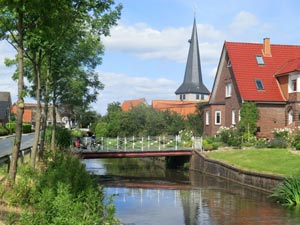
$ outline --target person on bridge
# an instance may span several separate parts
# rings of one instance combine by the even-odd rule
[[[76,142],[74,143],[76,148],[80,148],[81,142],[79,137],[76,137],[78,138],[74,141]]]

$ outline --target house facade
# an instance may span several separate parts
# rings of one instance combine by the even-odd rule
[[[24,108],[23,118],[23,122],[27,122],[33,124],[31,125],[35,125],[35,121],[37,105],[36,103],[25,103]],[[53,124],[53,109],[54,109],[53,105],[49,105],[48,107],[47,124],[49,125]],[[62,119],[61,113],[56,108],[56,120],[57,124],[64,124],[63,120]],[[12,107],[12,113],[16,114],[17,112],[17,107],[15,102]],[[42,109],[43,111],[44,104],[42,104]]]
[[[0,92],[0,121],[1,125],[5,125],[8,121],[9,123],[10,110],[12,105],[10,92]]]
[[[299,121],[300,113],[300,46],[292,45],[282,45],[270,44],[270,38],[265,38],[262,43],[247,43],[225,42],[222,51],[213,87],[209,101],[204,111],[204,136],[211,136],[216,134],[221,126],[237,126],[240,119],[240,109],[243,102],[255,102],[259,112],[259,117],[257,123],[257,136],[262,137],[271,138],[273,128],[296,127],[300,125]]]

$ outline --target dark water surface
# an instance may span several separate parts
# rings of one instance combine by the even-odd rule
[[[300,211],[284,208],[270,200],[267,194],[252,190],[224,180],[194,172],[183,173],[179,171],[171,170],[166,170],[154,165],[154,162],[146,162],[139,159],[108,159],[104,160],[96,159],[84,161],[88,170],[100,176],[100,183],[105,186],[106,195],[114,195],[114,203],[116,207],[116,217],[121,219],[122,224],[131,225],[217,225],[222,224],[227,225],[254,225],[258,224],[269,225],[293,225],[300,224]]]

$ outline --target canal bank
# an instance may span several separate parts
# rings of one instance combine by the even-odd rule
[[[152,160],[128,159],[91,159],[84,161],[87,170],[99,176],[99,181],[107,197],[113,196],[116,213],[116,217],[120,219],[123,225],[193,225],[244,224],[296,224],[299,220],[299,213],[283,207],[272,201],[267,193],[243,186],[231,181],[194,171],[184,172],[180,169],[174,170],[157,166]]]
[[[216,160],[210,159],[208,158],[198,150],[194,150],[191,157],[190,166],[190,170],[196,171],[218,177],[247,186],[248,187],[257,189],[268,193],[272,193],[272,189],[280,182],[284,180],[284,177],[280,176],[273,175],[254,172],[243,170],[221,162]]]

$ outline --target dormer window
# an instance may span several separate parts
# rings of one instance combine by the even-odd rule
[[[291,90],[294,92],[298,91],[297,90],[297,79],[293,79],[292,81],[291,79]]]
[[[298,89],[298,81],[300,77],[300,75],[294,74],[295,75],[290,75],[289,78],[289,88],[288,86],[289,93],[296,92],[300,91]]]
[[[258,79],[256,80],[255,81],[257,90],[264,90],[264,88],[262,80]]]
[[[256,55],[256,60],[258,65],[264,65],[264,60],[262,55]]]

